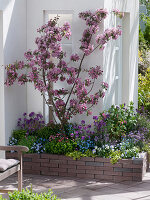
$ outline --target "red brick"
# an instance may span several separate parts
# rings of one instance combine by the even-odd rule
[[[34,170],[36,171],[25,169],[27,170],[23,170],[23,173],[26,174],[27,174],[40,175],[40,171],[38,170]]]
[[[59,175],[58,172],[54,172],[50,171],[49,172],[41,171],[41,175],[54,176],[58,176]]]
[[[23,169],[23,173],[26,174],[32,174],[34,172],[30,169]]]
[[[59,164],[59,168],[61,168],[74,169],[75,170],[76,169],[76,165],[67,165]]]
[[[142,173],[143,169],[141,168],[133,168],[133,170],[132,168],[133,172],[140,173]]]
[[[131,176],[142,177],[142,174],[141,173],[137,173],[127,172],[123,172],[123,176]]]
[[[32,162],[36,162],[45,163],[43,162],[48,163],[49,161],[49,159],[44,159],[36,158],[32,158]]]
[[[110,163],[110,159],[108,158],[104,158],[96,157],[95,160],[96,163],[97,161],[100,162],[106,162]]]
[[[94,175],[92,174],[77,174],[77,177],[80,178],[89,178],[87,179],[91,178],[94,179]]]
[[[108,171],[104,171],[104,175],[108,175],[109,177],[109,175],[113,176],[114,175],[118,176],[122,176],[122,172],[118,172]]]
[[[50,168],[49,170],[52,172],[67,172],[67,169],[63,168]]]
[[[84,174],[85,172],[85,170],[80,170],[68,169],[68,173],[79,173],[80,175],[80,173]]]
[[[118,163],[128,164],[132,164],[132,159],[121,159],[123,160],[119,160]]]
[[[114,180],[113,178],[114,182],[130,181],[132,181],[132,177],[126,176],[127,177],[121,176],[114,176]]]
[[[42,170],[45,171],[49,171],[49,168],[47,167],[43,167],[36,166],[32,167],[32,170],[35,171],[37,170],[42,171]]]
[[[18,158],[18,153],[16,152],[12,153],[10,152],[6,152],[5,154],[7,159],[14,158]]]
[[[53,154],[41,154],[41,158],[46,158],[54,160],[52,159],[56,160],[54,159],[59,159],[59,155]]]
[[[77,177],[77,174],[75,173],[67,173],[67,176],[70,177]]]
[[[36,163],[32,162],[32,167],[36,167],[39,166],[40,168],[40,163]],[[25,163],[26,165],[26,162]]]
[[[93,161],[94,163],[94,158],[90,157],[82,157],[78,160],[76,161]]]
[[[77,169],[81,169],[90,170],[95,170],[95,166],[84,166],[80,165],[82,166],[77,166]]]
[[[113,171],[113,168],[111,167],[98,166],[97,167],[96,165],[95,170],[102,170],[109,171]]]
[[[112,181],[113,180],[113,176],[103,175],[95,175],[95,179],[104,180],[111,180]]]
[[[40,158],[40,154],[24,154],[23,158],[24,157],[33,158],[37,158],[35,159]]]
[[[86,174],[103,174],[103,171],[101,170],[102,171],[98,170],[97,171],[95,170],[86,170]]]
[[[59,172],[59,176],[63,177],[67,177],[68,175],[68,173],[66,172]]]
[[[60,155],[59,156],[59,160],[73,160],[73,158],[71,157]]]
[[[68,161],[68,164],[71,165],[85,165],[85,162],[83,161],[77,161],[71,160],[73,161]]]
[[[144,166],[142,165],[136,165],[123,163],[123,168],[142,168]]]
[[[51,163],[63,164],[67,164],[69,162],[66,160],[50,160],[50,164]]]
[[[105,163],[104,161],[104,168],[105,166],[108,167],[121,167],[121,169],[123,165],[121,164],[123,163],[118,163],[114,164],[110,163]]]
[[[45,167],[54,168],[58,168],[58,163],[41,163],[41,167]]]
[[[134,181],[140,181],[141,183],[142,179],[142,175],[141,177],[135,176],[133,176],[132,179]]]
[[[26,165],[22,167],[24,168],[22,169],[32,169],[32,165]]]
[[[23,166],[30,165],[32,166],[32,162],[23,162]],[[40,165],[39,164],[39,166],[40,166]]]

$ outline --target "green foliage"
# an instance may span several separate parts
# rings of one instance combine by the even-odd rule
[[[98,127],[97,125],[97,130],[98,134],[102,135],[102,139],[104,139],[106,135],[109,135],[109,139],[112,141],[116,141],[117,140],[118,142],[121,141],[123,135],[124,136],[131,131],[133,131],[134,130],[136,126],[137,120],[136,116],[134,112],[133,102],[131,102],[129,106],[125,107],[125,104],[119,105],[121,106],[116,106],[112,105],[110,109],[107,111],[102,112],[104,113],[100,113],[98,120],[94,122],[99,123]]]
[[[141,109],[142,105],[146,110],[148,110],[149,113],[150,111],[150,68],[148,68],[145,74],[145,76],[144,76],[140,74],[139,75],[139,81],[138,96],[139,109]]]
[[[96,156],[92,151],[88,149],[87,151],[83,153],[80,151],[74,151],[70,153],[68,153],[65,155],[73,158],[73,160],[80,159],[82,157],[96,157]]]
[[[113,149],[108,145],[107,144],[100,147],[96,147],[98,146],[95,147],[96,152],[95,152],[98,157],[107,158],[111,157],[110,156],[110,155],[114,149]]]
[[[140,51],[147,48],[146,40],[145,40],[143,32],[142,33],[141,28],[139,25],[139,49]]]
[[[150,14],[150,1],[148,0],[140,0],[140,2],[139,0],[140,4],[142,4],[146,6],[147,12],[147,16],[149,16]]]
[[[120,158],[121,160],[121,154],[120,150],[116,150],[118,151],[111,152],[110,156],[111,158],[110,162],[113,164],[117,163]]]
[[[14,130],[12,134],[12,138],[13,137],[18,140],[19,140],[23,137],[25,137],[26,133],[26,131],[24,130]]]
[[[24,136],[26,137],[22,137],[18,142],[18,145],[27,146],[29,149],[28,153],[34,153],[34,150],[32,150],[32,147],[35,142],[36,142],[37,138],[34,136]]]
[[[149,156],[150,154],[150,143],[145,143],[142,149],[143,152],[148,152]]]
[[[142,14],[141,17],[142,21],[146,22],[145,23],[145,29],[142,33],[140,26],[139,29],[139,73],[142,73],[140,74],[145,75],[146,70],[150,65],[149,57],[150,45],[150,17],[146,16]]]
[[[72,152],[76,149],[77,145],[77,143],[71,140],[65,141],[67,140],[63,140],[59,142],[59,141],[54,140],[52,141],[51,141],[47,143],[46,142],[45,148],[45,152],[47,153],[56,154],[60,154],[64,155],[70,152]]]
[[[58,133],[62,133],[62,135],[64,131],[65,133],[65,135],[69,136],[69,132],[70,134],[73,130],[73,126],[72,124],[68,124],[64,125],[64,130],[61,129],[61,125],[59,124],[54,124],[52,123],[42,128],[37,131],[37,137],[46,139],[50,139],[48,138],[52,135],[56,135]]]
[[[60,126],[56,124],[57,125],[46,126],[37,131],[37,137],[42,138],[49,139],[50,135],[56,135],[56,132],[57,134],[60,130]]]
[[[142,130],[146,130],[145,129],[147,130],[147,135],[145,135],[145,138],[148,143],[150,140],[150,119],[146,113],[144,114],[139,114],[137,118],[137,122],[138,128],[142,128]]]
[[[148,19],[146,21],[144,33],[144,37],[147,42],[148,47],[150,44],[150,17],[145,18]]]
[[[55,194],[54,196],[52,190],[50,190],[46,193],[36,194],[38,193],[33,193],[31,188],[29,191],[28,189],[24,190],[24,188],[21,192],[17,191],[12,192],[14,193],[9,193],[9,200],[60,200]],[[4,200],[3,198],[2,200]]]

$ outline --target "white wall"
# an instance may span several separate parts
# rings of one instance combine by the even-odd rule
[[[122,103],[126,103],[129,104],[130,100],[134,102],[135,107],[137,107],[138,101],[138,37],[139,15],[139,0],[123,0],[125,1],[119,0],[105,0],[104,3],[105,1],[104,7],[105,7],[111,10],[115,8],[119,9],[120,11],[125,12],[125,16],[123,19],[123,23],[122,27],[123,31],[122,38],[123,36],[122,55],[123,62],[122,71]],[[110,49],[108,51],[109,46],[105,49],[104,56],[104,62],[105,70],[104,81],[110,79],[111,82],[113,80],[114,72],[113,70],[110,70],[113,63],[110,62],[113,60],[112,54],[111,56],[112,52]],[[111,104],[111,100],[113,104],[113,89],[111,91],[111,88],[109,88],[109,92],[107,97],[106,97],[104,101],[105,107],[109,107]],[[108,26],[108,21],[105,25],[106,29]],[[112,88],[113,84],[110,84]]]
[[[26,49],[26,0],[0,0],[0,7],[1,13],[3,13],[3,47],[2,51],[1,56],[3,55],[3,64],[6,65],[14,62],[17,60],[21,60],[23,59],[23,55]],[[22,87],[15,85],[16,86],[9,87],[3,86],[4,90],[4,91],[1,98],[4,100],[5,104],[3,108],[4,109],[5,117],[3,113],[3,116],[1,116],[5,118],[5,144],[7,144],[12,131],[12,130],[16,128],[17,120],[17,118],[21,116],[24,111],[25,113],[26,109],[26,87]],[[4,73],[3,76],[0,80],[1,85],[3,85],[4,81],[4,75],[5,77]]]

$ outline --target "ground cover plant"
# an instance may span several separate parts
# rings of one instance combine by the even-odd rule
[[[110,109],[107,110],[100,113],[99,116],[93,116],[93,124],[87,124],[83,119],[80,124],[69,124],[65,126],[66,133],[62,130],[60,125],[56,124],[42,125],[42,127],[35,131],[34,127],[32,125],[32,132],[24,128],[26,126],[21,126],[18,123],[19,130],[14,130],[9,143],[11,145],[24,145],[29,147],[29,153],[41,153],[60,154],[70,156],[76,159],[82,157],[96,157],[111,158],[111,163],[116,163],[120,159],[130,158],[134,159],[139,157],[139,153],[145,151],[149,151],[150,133],[150,121],[142,114],[138,111],[139,110],[135,111],[132,101],[128,107],[124,104],[117,106],[112,105]],[[29,122],[32,115],[27,116]],[[34,124],[37,126],[38,122]],[[23,121],[20,118],[19,121]]]

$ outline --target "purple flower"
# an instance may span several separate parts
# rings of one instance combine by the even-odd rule
[[[83,136],[82,135],[81,140],[84,140],[85,138],[85,136]]]
[[[29,117],[33,117],[35,114],[36,113],[32,112],[29,114]]]
[[[91,128],[91,125],[86,126],[89,128]]]
[[[82,127],[83,126],[78,126],[78,130],[79,128],[81,131]]]
[[[82,119],[81,124],[85,124],[85,121],[83,120]]]
[[[70,136],[73,137],[74,135],[75,134],[71,133]]]
[[[93,116],[94,121],[95,120],[98,120],[98,117],[97,116]]]
[[[27,114],[28,113],[24,113],[23,116],[26,116]]]

